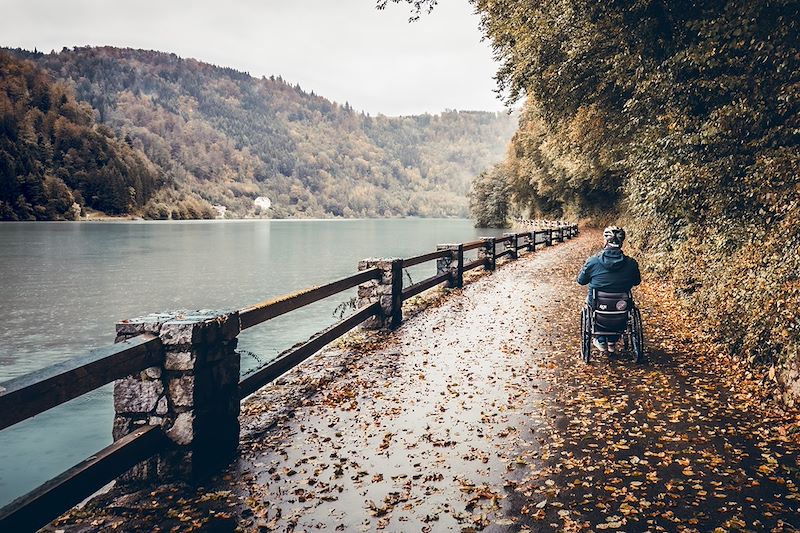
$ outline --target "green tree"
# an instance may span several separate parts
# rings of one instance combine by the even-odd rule
[[[471,205],[470,203],[471,214],[476,223],[476,227],[494,227],[501,228],[507,226],[511,205],[511,191],[505,171],[504,165],[497,165],[482,173],[472,182]]]

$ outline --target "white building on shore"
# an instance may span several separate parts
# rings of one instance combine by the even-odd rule
[[[268,197],[262,196],[258,196],[254,201],[255,206],[263,211],[271,208],[271,201]]]

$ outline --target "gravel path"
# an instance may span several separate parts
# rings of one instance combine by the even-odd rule
[[[55,527],[71,531],[91,531],[116,525],[138,530],[387,531],[670,531],[751,530],[794,531],[798,525],[798,418],[773,406],[749,370],[714,352],[655,284],[646,285],[639,295],[650,345],[650,365],[637,366],[628,355],[586,366],[578,360],[578,313],[585,293],[573,280],[584,259],[593,251],[599,235],[590,231],[575,240],[511,261],[407,321],[395,332],[361,342],[372,350],[353,359],[346,348],[327,352],[303,369],[253,397],[244,407],[242,457],[228,472],[200,489],[169,486],[125,496],[112,495],[68,516]]]

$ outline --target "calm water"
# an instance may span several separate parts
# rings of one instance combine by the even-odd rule
[[[467,220],[406,219],[390,220],[70,223],[0,223],[0,382],[70,358],[92,348],[113,343],[115,321],[152,312],[182,309],[236,309],[279,295],[355,273],[358,260],[367,257],[406,257],[433,250],[437,243],[467,241],[481,235],[500,234],[492,230],[475,230]],[[113,411],[110,385],[0,432],[0,506],[47,480],[109,444]],[[249,330],[239,336],[244,374],[273,358],[276,354],[336,321],[333,309],[354,294],[352,290]],[[436,273],[433,262],[410,269],[411,279],[416,282]]]

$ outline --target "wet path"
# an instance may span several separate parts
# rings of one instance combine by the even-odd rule
[[[543,400],[548,383],[541,377],[555,343],[538,330],[549,327],[542,311],[558,296],[551,284],[531,283],[536,260],[528,259],[504,266],[494,274],[467,286],[461,294],[403,324],[379,351],[359,361],[356,367],[297,410],[291,423],[270,434],[264,443],[252,445],[256,460],[266,466],[249,485],[255,500],[270,503],[260,510],[267,525],[308,530],[322,526],[335,530],[382,529],[397,531],[460,530],[464,527],[480,527],[513,522],[502,517],[507,500],[506,482],[518,459],[517,449],[527,441],[545,437],[549,423]],[[547,263],[569,253],[567,245],[538,253],[538,263]]]
[[[308,368],[256,396],[245,406],[242,458],[226,475],[192,494],[177,486],[99,502],[57,526],[68,531],[98,530],[117,525],[146,530],[375,531],[709,531],[713,530],[792,531],[799,526],[797,417],[762,403],[762,390],[740,366],[713,355],[681,321],[672,302],[656,302],[657,287],[647,286],[639,293],[651,352],[649,366],[636,366],[629,356],[582,365],[578,357],[578,312],[584,291],[572,281],[597,237],[590,232],[576,240],[509,263],[421,313],[381,340],[364,340],[373,350],[354,360],[343,356],[348,350],[327,353]]]

